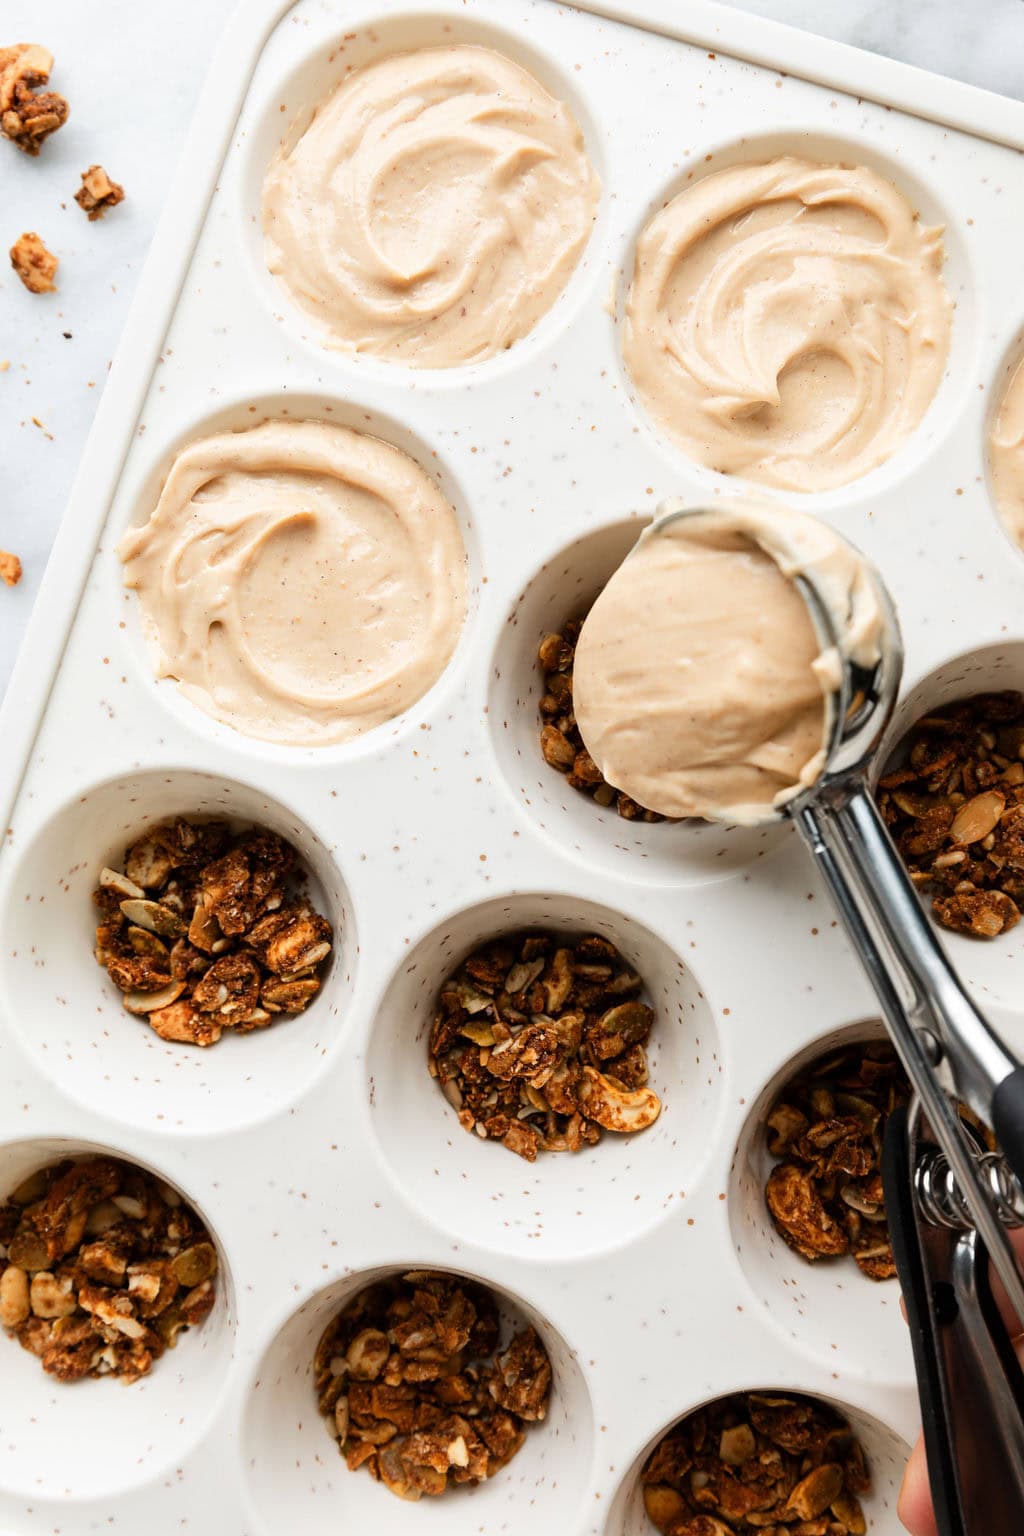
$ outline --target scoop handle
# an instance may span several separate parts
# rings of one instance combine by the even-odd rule
[[[968,996],[940,944],[860,773],[826,782],[815,796],[794,809],[793,820],[828,884],[842,922],[876,992],[889,1033],[970,1210],[971,1217],[1018,1314],[1024,1317],[1024,1279],[993,1205],[964,1140],[958,1116],[938,1071],[941,1066],[955,1093],[990,1127],[999,1116],[1010,1134],[1005,1158],[1016,1177],[1024,1182],[1024,1073]]]

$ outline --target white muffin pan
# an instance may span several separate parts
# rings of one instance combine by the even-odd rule
[[[0,1528],[7,1536],[108,1531],[478,1536],[642,1536],[638,1468],[659,1434],[703,1400],[745,1386],[818,1393],[851,1414],[874,1467],[871,1531],[892,1536],[901,1463],[916,1429],[916,1395],[896,1286],[867,1283],[851,1265],[809,1268],[780,1244],[763,1214],[761,1115],[784,1074],[838,1037],[877,1033],[871,998],[803,851],[788,833],[625,823],[573,793],[538,755],[536,642],[594,595],[665,494],[710,500],[728,488],[657,434],[633,399],[620,356],[619,327],[637,230],[662,200],[716,165],[785,150],[875,165],[946,231],[947,280],[956,305],[948,374],[919,431],[887,465],[844,490],[798,499],[853,539],[879,565],[899,604],[908,652],[902,719],[966,690],[1024,684],[1024,559],[1003,534],[986,487],[985,440],[994,394],[1024,330],[1018,249],[1024,218],[1024,107],[702,2],[514,0],[247,0],[217,55],[0,723],[0,1194],[65,1148],[106,1147],[159,1172],[199,1206],[221,1249],[219,1308],[138,1384],[53,1384],[18,1347],[0,1336]],[[244,740],[153,680],[114,546],[123,527],[146,516],[173,451],[196,434],[284,413],[358,425],[411,451],[452,498],[469,553],[472,602],[458,650],[436,687],[403,717],[347,746],[295,751]],[[276,143],[351,67],[395,49],[446,41],[484,42],[522,62],[575,109],[604,188],[594,233],[567,290],[529,338],[488,363],[428,374],[324,351],[261,267],[258,188]],[[306,1016],[202,1052],[166,1045],[128,1015],[92,956],[90,891],[99,868],[151,821],[188,811],[227,814],[276,827],[299,846],[340,936],[328,980]],[[479,939],[530,923],[606,932],[642,971],[659,1012],[651,1072],[665,1111],[649,1133],[529,1165],[463,1132],[425,1070],[430,997],[447,970]],[[556,1366],[551,1414],[493,1483],[412,1507],[344,1466],[317,1413],[309,1372],[319,1329],[358,1285],[388,1269],[431,1265],[480,1277],[541,1330]],[[1024,1048],[1024,925],[989,947],[948,939],[968,983],[1014,1045]]]

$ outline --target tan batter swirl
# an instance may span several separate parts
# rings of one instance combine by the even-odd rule
[[[768,163],[741,165],[706,176],[677,196],[649,222],[638,241],[624,337],[624,356],[640,397],[656,421],[696,460],[718,471],[800,491],[820,491],[847,484],[885,461],[917,427],[942,378],[949,347],[952,305],[942,279],[942,230],[921,225],[904,195],[869,168],[820,164],[787,155]]]
[[[251,737],[294,745],[316,745],[349,739],[405,711],[434,684],[452,655],[465,613],[465,552],[452,508],[429,476],[402,451],[373,437],[321,422],[272,420],[247,431],[222,433],[190,444],[175,458],[149,522],[124,534],[119,546],[127,587],[137,590],[156,675],[176,679],[183,693],[206,712]]]
[[[1010,376],[991,430],[989,444],[992,485],[997,508],[1011,537],[1024,548],[1024,359],[1020,360]]]
[[[521,67],[496,52],[475,46],[446,46],[392,56],[352,73],[324,103],[294,147],[280,151],[268,168],[262,193],[266,262],[294,301],[318,321],[327,345],[425,367],[444,367],[490,357],[526,335],[560,295],[585,245],[594,220],[600,188],[573,115]]]
[[[601,591],[583,625],[575,653],[572,700],[583,741],[607,782],[663,815],[754,823],[769,818],[819,776],[824,766],[828,698],[838,688],[844,655],[869,668],[878,662],[886,631],[875,579],[860,555],[821,520],[766,503],[732,502],[691,512],[675,500],[659,507],[660,516]],[[808,573],[836,623],[836,646],[823,650],[795,576]]]

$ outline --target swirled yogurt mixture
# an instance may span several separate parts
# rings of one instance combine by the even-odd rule
[[[1013,369],[1005,389],[990,434],[989,448],[992,485],[997,508],[1009,533],[1020,546],[1024,547],[1024,358]]]
[[[648,222],[637,243],[624,335],[624,356],[639,395],[653,417],[693,458],[717,471],[799,491],[821,491],[849,483],[888,459],[919,424],[942,378],[949,346],[952,306],[942,278],[942,230],[922,225],[902,192],[874,171],[784,156],[768,163],[739,165],[705,176],[674,198]]]
[[[148,523],[125,533],[119,546],[127,586],[136,590],[156,674],[176,679],[182,692],[204,711],[250,737],[296,745],[316,745],[350,739],[406,710],[435,683],[454,650],[465,612],[466,557],[454,512],[433,480],[407,454],[375,438],[324,422],[272,420],[246,431],[224,432],[190,444],[176,457]]]
[[[262,190],[266,264],[296,303],[318,321],[327,345],[423,367],[444,367],[490,357],[526,335],[557,299],[577,263],[595,219],[600,187],[572,113],[525,70],[496,52],[477,46],[452,45],[393,55],[353,72],[320,107],[304,134],[271,161]]]
[[[576,649],[573,688],[574,713],[586,747],[607,782],[661,815],[753,823],[769,818],[819,777],[825,763],[828,700],[839,684],[842,655],[870,668],[879,660],[886,629],[875,577],[860,555],[826,524],[807,515],[753,502],[725,503],[713,509],[690,511],[680,502],[668,502],[597,598],[582,627]],[[836,644],[823,649],[795,576],[809,573],[836,625]]]

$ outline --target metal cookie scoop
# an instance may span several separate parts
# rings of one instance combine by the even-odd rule
[[[1024,1531],[1024,1379],[988,1282],[990,1261],[1024,1330],[1024,1276],[1005,1232],[1024,1218],[1024,1071],[968,996],[937,938],[868,790],[867,775],[895,706],[902,670],[902,643],[894,606],[876,570],[864,563],[882,611],[883,631],[878,663],[866,668],[845,657],[830,705],[825,765],[816,782],[765,819],[788,815],[824,875],[842,922],[875,990],[885,1022],[916,1094],[909,1110],[890,1119],[884,1158],[886,1205],[913,1341],[931,1481],[941,1536],[1021,1536]],[[808,572],[795,575],[823,645],[844,659],[843,632],[848,616],[834,611],[832,595]],[[956,1101],[963,1101],[997,1136],[1003,1154],[987,1152],[957,1114]],[[672,511],[654,525],[659,530],[688,511]]]

